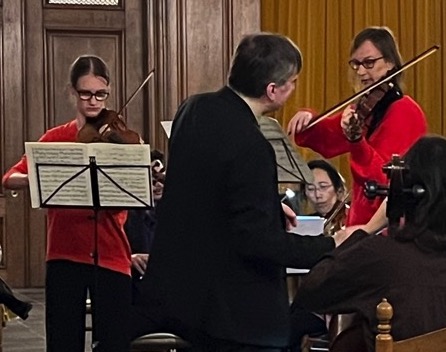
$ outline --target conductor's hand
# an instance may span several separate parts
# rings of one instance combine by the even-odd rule
[[[299,111],[293,116],[288,125],[287,131],[288,135],[294,135],[299,133],[305,129],[309,124],[313,117],[313,115],[310,111]]]
[[[288,206],[286,204],[282,203],[282,208],[285,214],[286,220],[286,227],[287,231],[292,230],[290,229],[297,226],[297,220],[295,212]]]
[[[132,267],[136,269],[143,276],[146,270],[149,258],[149,254],[143,253],[135,253],[137,254],[132,254],[131,257]]]

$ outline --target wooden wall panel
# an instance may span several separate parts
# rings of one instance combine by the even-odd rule
[[[223,45],[226,44],[228,36],[223,25],[223,2],[219,0],[207,0],[205,6],[197,6],[194,1],[185,1],[184,12],[185,20],[188,25],[183,37],[183,45],[185,65],[182,79],[188,83],[185,94],[188,95],[192,92],[200,92],[219,88],[224,80],[224,75],[227,68],[223,66],[226,62],[221,54],[223,51]],[[202,30],[199,31],[193,30],[201,24]]]
[[[68,72],[71,64],[79,55],[79,48],[84,48],[84,54],[97,55],[103,58],[108,65],[110,71],[111,83],[110,96],[106,103],[107,107],[116,111],[120,109],[122,102],[120,98],[121,90],[119,88],[123,86],[122,77],[122,68],[121,55],[117,54],[123,52],[122,42],[123,32],[109,33],[96,33],[73,31],[57,31],[47,30],[45,39],[46,43],[46,65],[45,69],[47,72],[45,86],[48,92],[47,96],[48,112],[47,116],[51,119],[48,123],[52,126],[64,123],[74,118],[76,110],[75,105],[75,100],[70,91]],[[62,100],[66,104],[59,104]]]
[[[22,83],[25,79],[23,61],[24,57],[23,46],[23,28],[21,20],[24,8],[24,1],[10,0],[2,0],[2,66],[4,70],[2,78],[2,92],[3,99],[1,109],[1,124],[4,129],[2,133],[2,146],[3,162],[2,167],[6,168],[11,166],[12,162],[20,157],[23,150],[24,136],[26,132],[24,118],[25,107],[24,106],[25,94]],[[28,251],[28,240],[26,235],[27,225],[25,220],[27,216],[28,205],[23,197],[12,197],[10,192],[5,192],[0,200],[5,205],[4,217],[5,245],[3,249],[5,269],[0,270],[0,275],[9,282],[20,281],[26,276],[27,266],[20,263]],[[14,228],[14,232],[10,235],[8,229]]]
[[[193,94],[217,89],[225,84],[233,49],[243,34],[260,30],[260,2],[256,0],[180,0],[178,1],[159,1],[156,7],[162,16],[161,22],[166,24],[165,35],[169,40],[162,41],[163,46],[162,57],[158,57],[159,63],[165,70],[159,93],[164,93],[159,102],[161,115],[158,120],[172,120],[179,105],[185,98]],[[165,143],[163,149],[167,149],[167,139],[163,134],[161,143]]]
[[[5,220],[6,204],[6,200],[3,194],[3,189],[0,189],[0,244],[2,252],[5,247],[5,243],[4,240],[6,231]],[[3,127],[3,123],[0,123],[0,171],[1,174],[5,168],[3,152],[1,152],[5,150],[5,131]],[[3,57],[3,14],[2,1],[0,0],[0,57]],[[0,107],[4,107],[3,94],[4,89],[3,82],[3,65],[0,65]],[[0,122],[4,122],[4,110],[0,108]],[[3,255],[0,262],[0,268],[4,268]]]

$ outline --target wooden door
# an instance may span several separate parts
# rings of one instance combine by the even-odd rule
[[[4,17],[11,21],[11,30],[3,28],[3,33],[10,33],[11,38],[5,38],[5,43],[11,46],[11,51],[3,53],[6,67],[12,67],[14,72],[4,72],[5,106],[5,118],[4,139],[6,144],[4,166],[8,167],[18,160],[24,149],[24,141],[36,141],[47,129],[73,119],[75,110],[68,88],[70,64],[80,55],[91,54],[101,56],[109,65],[112,82],[110,98],[107,102],[108,109],[119,110],[126,100],[144,79],[151,68],[147,57],[148,45],[145,33],[146,18],[151,2],[132,0],[76,1],[77,5],[69,5],[74,1],[53,0],[29,1],[3,0]],[[7,191],[0,201],[0,218],[4,212],[3,237],[6,233],[4,277],[15,287],[35,287],[44,285],[46,237],[45,210],[30,209],[28,196],[26,191],[13,198]],[[125,111],[129,126],[144,135],[145,95],[143,90],[131,103]],[[14,80],[15,92],[8,92],[8,80]]]

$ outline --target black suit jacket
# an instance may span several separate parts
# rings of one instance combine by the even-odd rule
[[[169,158],[164,193],[157,210],[158,222],[147,273],[141,284],[144,292],[137,304],[144,313],[161,322],[161,328],[178,334],[193,341],[200,334],[241,343],[270,346],[283,346],[288,344],[289,310],[285,276],[285,266],[311,267],[321,255],[335,246],[332,238],[298,236],[284,231],[284,218],[278,193],[275,155],[272,147],[262,134],[250,107],[230,89],[226,87],[217,92],[193,96],[183,103],[175,117],[169,147]]]

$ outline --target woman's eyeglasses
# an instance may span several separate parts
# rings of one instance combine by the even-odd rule
[[[104,101],[108,98],[109,94],[109,92],[103,91],[98,91],[94,93],[89,91],[79,90],[77,92],[80,100],[87,101],[93,98],[94,96],[97,101]]]
[[[360,68],[361,64],[365,69],[372,69],[374,66],[376,61],[377,61],[384,58],[383,55],[382,57],[366,59],[362,61],[359,61],[355,59],[353,59],[348,62],[351,68],[356,71]]]
[[[328,191],[333,185],[331,184],[321,184],[318,186],[316,186],[312,184],[309,184],[305,186],[305,190],[308,192],[314,192],[318,191],[322,193],[324,193]]]

